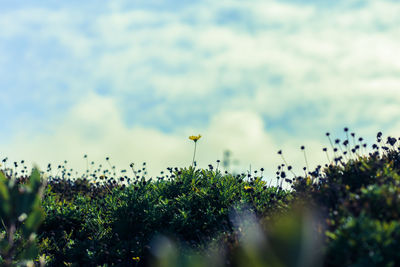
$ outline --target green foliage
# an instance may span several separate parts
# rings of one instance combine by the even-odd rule
[[[18,184],[15,177],[7,177],[4,172],[0,171],[0,216],[1,226],[4,231],[0,237],[0,254],[3,261],[2,265],[10,266],[16,262],[21,262],[33,259],[38,256],[38,250],[36,244],[36,231],[40,225],[44,218],[44,212],[41,206],[41,198],[42,184],[40,174],[37,169],[33,169],[31,176],[26,184]]]
[[[400,256],[398,252],[400,248],[400,223],[398,220],[384,221],[373,219],[363,214],[358,217],[349,217],[345,218],[344,223],[340,224],[334,232],[328,232],[327,235],[330,240],[327,247],[326,266],[396,266],[400,260]]]
[[[117,182],[115,175],[105,170],[102,175],[87,175],[71,180],[68,171],[62,170],[62,176],[49,179],[42,203],[40,199],[41,186],[39,172],[34,170],[28,183],[23,183],[24,179],[11,179],[0,172],[0,216],[3,220],[2,245],[2,259],[8,264],[21,259],[31,259],[39,253],[49,266],[271,266],[396,266],[400,260],[397,252],[400,248],[400,151],[394,138],[388,137],[386,146],[378,133],[378,145],[373,145],[373,151],[366,156],[361,153],[361,146],[354,141],[351,149],[348,135],[343,144],[336,140],[333,149],[334,160],[330,163],[292,179],[287,177],[284,168],[291,169],[286,162],[278,167],[278,186],[269,186],[263,178],[248,174],[234,175],[213,169],[179,168],[168,168],[169,174],[148,180],[132,167],[134,178],[120,177]],[[38,247],[34,246],[35,231],[39,240]]]
[[[43,204],[46,213],[46,217],[38,232],[41,241],[39,246],[41,254],[48,255],[48,264],[55,266],[70,263],[82,265],[105,264],[133,264],[138,256],[144,262],[151,257],[151,242],[160,235],[175,237],[180,249],[189,248],[203,250],[212,242],[231,232],[233,228],[230,217],[234,208],[246,206],[258,215],[284,211],[291,196],[290,192],[267,186],[260,178],[241,175],[222,174],[218,171],[196,169],[191,167],[188,169],[179,169],[171,170],[169,178],[162,178],[155,181],[138,178],[126,186],[116,185],[112,182],[100,185],[96,185],[84,179],[70,183],[64,180],[50,182],[45,193]]]
[[[394,145],[397,140],[388,136],[389,147],[382,144],[372,146],[375,150],[367,156],[361,156],[354,152],[346,157],[351,158],[345,162],[339,160],[328,166],[321,172],[316,171],[311,173],[311,177],[298,179],[294,186],[297,196],[308,200],[314,208],[318,208],[327,222],[326,241],[326,256],[324,265],[329,266],[395,266],[399,259],[396,252],[399,248],[400,191],[400,149]],[[313,179],[317,182],[306,184],[306,179]],[[380,142],[380,137],[378,133],[378,142]]]

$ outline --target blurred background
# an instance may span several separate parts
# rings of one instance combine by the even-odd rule
[[[37,163],[44,170],[49,162],[56,166],[66,160],[68,166],[78,171],[86,170],[85,154],[97,164],[105,164],[107,156],[117,169],[128,169],[131,162],[141,167],[146,161],[149,176],[157,175],[167,167],[186,167],[191,165],[194,145],[187,136],[201,134],[202,138],[198,141],[196,158],[199,168],[223,159],[225,151],[230,150],[230,170],[240,172],[265,167],[264,175],[272,176],[278,163],[283,163],[277,152],[281,148],[287,160],[300,175],[305,164],[300,146],[304,144],[310,165],[325,164],[327,160],[322,148],[330,146],[324,132],[331,132],[333,137],[344,138],[343,128],[347,127],[371,143],[378,131],[397,136],[400,131],[400,75],[400,3],[396,1],[308,0],[185,1],[181,0],[112,1],[100,3],[94,0],[61,2],[0,0],[0,159],[8,157],[10,162],[24,160],[29,164]]]

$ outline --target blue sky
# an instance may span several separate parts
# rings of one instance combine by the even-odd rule
[[[224,149],[231,149],[242,170],[250,165],[272,169],[280,161],[275,152],[281,148],[288,152],[291,161],[300,168],[304,165],[298,147],[304,143],[313,162],[320,163],[324,157],[320,150],[327,142],[323,133],[329,131],[343,137],[342,129],[346,126],[371,140],[378,131],[397,135],[400,129],[399,114],[400,30],[400,3],[393,1],[293,1],[112,1],[101,3],[97,1],[0,1],[0,125],[0,156],[8,156],[14,160],[24,159],[42,164],[68,159],[72,167],[78,169],[85,165],[81,156],[87,152],[91,159],[101,163],[108,154],[121,169],[130,162],[148,162],[150,174],[155,174],[167,166],[186,166],[190,164],[193,145],[186,136],[199,133],[204,135],[199,144],[198,161],[203,166],[221,159]]]

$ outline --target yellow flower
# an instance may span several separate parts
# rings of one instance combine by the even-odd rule
[[[244,190],[247,191],[251,191],[254,189],[250,186],[244,186]]]
[[[193,157],[192,164],[192,168],[195,162],[195,160],[194,162],[195,158],[196,150],[197,142],[201,137],[200,133],[198,136],[189,136],[189,139],[194,141],[195,145]]]
[[[201,137],[200,133],[198,136],[189,136],[189,139],[195,141],[193,142],[197,142]]]
[[[140,257],[133,257],[132,259],[137,262],[141,261],[140,260]]]

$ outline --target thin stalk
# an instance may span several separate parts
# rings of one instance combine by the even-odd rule
[[[193,157],[192,164],[192,168],[193,168],[195,157],[197,145],[197,143],[195,140],[195,145]]]
[[[347,153],[351,154],[350,153],[350,149],[349,151],[350,143],[348,131],[344,131],[346,132],[346,135],[347,141],[349,145],[347,147],[346,145]]]
[[[289,166],[287,163],[281,151],[280,150],[281,153],[279,153],[286,166]],[[289,170],[294,176],[295,178],[296,176],[296,175],[293,170]]]
[[[86,173],[88,177],[89,175],[89,171],[90,173],[89,168],[89,164],[87,156],[85,157],[86,159]]]
[[[322,150],[324,151],[327,157],[328,162],[328,166],[329,165],[331,161],[330,160],[329,155],[327,151],[327,149]]]
[[[334,154],[334,158],[338,157],[336,155],[335,148],[332,141],[330,137],[330,135],[328,132],[326,135],[328,139],[331,146],[332,150]]]
[[[305,149],[303,149],[303,152],[305,161],[307,168],[307,170],[311,170],[309,168],[309,166],[306,154]]]

